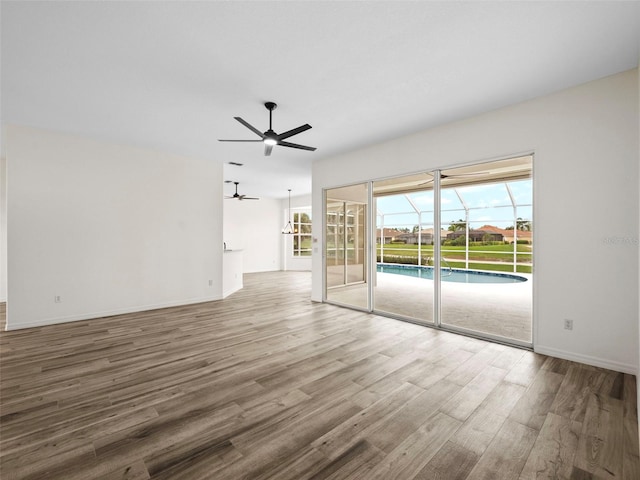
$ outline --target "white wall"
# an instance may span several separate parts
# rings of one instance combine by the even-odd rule
[[[244,273],[284,270],[311,271],[311,258],[302,259],[294,258],[291,253],[291,236],[280,233],[288,220],[288,198],[280,200],[276,199],[262,198],[258,201],[240,201],[228,199],[224,201],[224,239],[228,249],[242,249],[244,258],[243,267]],[[311,206],[311,195],[291,196],[291,208]]]
[[[222,165],[215,161],[189,158],[153,151],[95,141],[87,138],[9,125],[6,129],[8,241],[8,328],[12,329],[216,299],[222,297]],[[54,303],[54,296],[60,296],[62,302]]]
[[[311,257],[294,257],[292,253],[293,251],[293,240],[291,235],[282,235],[282,254],[283,262],[282,269],[286,271],[311,271],[312,267],[312,261]],[[291,196],[291,209],[306,207],[311,207],[312,203],[312,196],[310,195]],[[288,220],[289,210],[289,203],[288,198],[281,201],[281,208],[283,212],[283,216],[282,227]],[[321,237],[321,234],[313,233],[313,238]],[[290,217],[293,219],[293,212]],[[314,215],[312,211],[312,220]]]
[[[638,367],[636,375],[637,395],[637,404],[638,424],[638,434],[640,440],[640,369],[640,357],[638,360]],[[639,306],[638,319],[638,330],[639,334],[638,339],[638,344],[640,348],[640,308]],[[638,269],[639,283],[638,298],[640,298],[640,253],[639,255]],[[637,238],[640,244],[640,206],[639,204],[638,212],[639,218],[639,228],[637,234]],[[639,74],[637,78],[638,82],[638,90],[640,93],[640,67],[639,70]],[[638,97],[638,110],[640,113],[640,94]],[[640,138],[640,123],[639,121],[638,130],[638,138]],[[638,151],[638,162],[640,165],[640,148]],[[640,184],[640,176],[639,178],[639,186]],[[640,197],[638,202],[640,203]],[[640,250],[640,246],[638,248],[640,252]],[[640,65],[640,58],[639,63]]]
[[[228,249],[243,249],[243,269],[244,273],[271,271],[281,270],[281,262],[282,223],[280,201],[275,199],[262,198],[258,200],[247,200],[241,201],[229,199],[224,200],[224,239]]]
[[[534,296],[534,341],[536,351],[631,373],[638,370],[638,247],[623,239],[637,238],[639,213],[638,188],[638,70],[632,70],[554,94],[322,161],[313,163],[313,211],[322,212],[322,189],[346,184],[436,168],[501,158],[534,151],[534,233],[535,255]],[[313,255],[313,300],[322,300],[322,258],[320,253]],[[564,318],[574,319],[574,331],[563,330]],[[322,216],[314,215],[314,232],[322,228]]]
[[[7,258],[6,213],[6,159],[3,150],[0,154],[0,302],[6,302],[7,290]]]

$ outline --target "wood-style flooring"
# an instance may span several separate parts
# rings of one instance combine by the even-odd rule
[[[276,272],[246,275],[244,289],[222,301],[1,333],[0,477],[4,479],[74,480],[149,479],[292,479],[414,479],[640,479],[635,377],[377,316],[310,301],[310,273]]]

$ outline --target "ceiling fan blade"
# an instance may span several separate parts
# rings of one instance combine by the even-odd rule
[[[300,149],[312,151],[314,151],[317,149],[314,147],[306,146],[298,144],[287,142],[278,142],[278,146],[279,145],[287,147]]]
[[[441,174],[440,176],[441,180],[444,180],[449,178],[468,177],[469,177],[486,174],[491,173],[489,172],[473,172],[475,173],[461,174],[455,174],[451,175]],[[418,184],[418,186],[420,186],[428,184],[433,182],[435,178],[432,178],[432,179],[422,183]],[[429,175],[433,177],[433,176],[434,175],[429,172],[423,172]]]
[[[313,128],[308,124],[306,124],[301,126],[283,133],[278,135],[277,136],[278,140],[282,140],[303,132],[307,130]]]
[[[243,200],[258,200],[261,198],[255,197],[249,197],[245,196],[244,195]]]
[[[273,148],[273,145],[265,144],[264,156],[270,156]]]
[[[434,182],[435,176],[429,172],[423,172],[427,175],[429,175],[432,177],[431,179],[426,181],[422,183],[420,183],[416,186],[420,186],[428,184]]]
[[[473,173],[463,174],[443,175],[443,178],[449,178],[464,177],[481,175],[485,174],[489,174],[491,172],[477,172]]]
[[[264,134],[240,117],[234,117],[236,120],[252,131],[262,138],[264,138]]]
[[[225,142],[262,142],[262,140],[247,140],[223,139],[218,139],[218,141]]]

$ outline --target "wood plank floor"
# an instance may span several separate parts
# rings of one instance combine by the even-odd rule
[[[222,301],[1,333],[0,475],[1,479],[96,480],[188,479],[366,479],[634,479],[640,479],[635,377],[346,309],[310,302],[310,273],[276,272],[245,275],[245,289]]]

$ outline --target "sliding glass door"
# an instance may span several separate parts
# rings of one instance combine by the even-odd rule
[[[415,174],[326,191],[325,275],[326,281],[326,300],[440,328],[520,345],[532,345],[533,206],[532,187],[532,154],[497,161]],[[366,229],[369,216],[373,228]],[[368,245],[373,246],[368,256]]]

